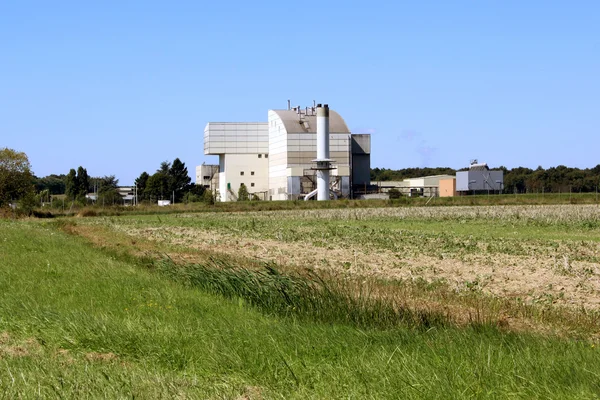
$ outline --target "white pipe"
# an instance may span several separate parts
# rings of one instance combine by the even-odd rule
[[[327,160],[330,158],[329,143],[329,107],[318,107],[317,110],[317,160]]]
[[[305,196],[304,200],[307,201],[311,198],[315,196],[317,194],[318,190],[319,189],[315,189]]]
[[[330,200],[329,195],[329,170],[318,170],[317,173],[317,192],[318,190],[317,200],[321,201],[326,200]]]
[[[327,105],[323,107],[317,107],[317,172],[317,188],[318,192],[317,196],[317,200],[322,201],[330,200],[329,189],[330,162],[329,157],[329,109]]]

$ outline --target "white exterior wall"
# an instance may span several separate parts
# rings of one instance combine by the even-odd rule
[[[227,183],[225,169],[225,154],[221,154],[219,157],[219,191],[218,196],[219,200],[223,202],[228,201],[227,187]]]
[[[291,132],[287,131],[282,121],[275,111],[270,110],[269,115],[269,194],[272,200],[287,200],[294,191],[289,182],[288,176],[301,176],[305,169],[310,169],[315,165],[312,161],[317,158],[317,135],[313,132]],[[334,160],[334,166],[339,167],[340,172],[345,172],[345,176],[349,176],[350,144],[350,135],[346,133],[330,132],[330,158]]]
[[[288,184],[287,180],[288,152],[287,154],[288,139],[287,132],[282,121],[275,112],[269,110],[268,115],[268,130],[269,134],[268,149],[269,156],[268,161],[268,168],[269,180],[268,184],[269,194],[269,198],[273,200],[287,200],[287,188]]]
[[[214,186],[218,183],[218,172],[219,168],[218,165],[209,165],[203,164],[196,167],[196,179],[195,184],[200,185],[206,188],[213,190],[218,189]]]
[[[317,158],[317,139],[315,133],[288,133],[287,138],[288,166],[301,166],[304,168],[310,168],[314,164],[311,162]],[[349,134],[345,133],[330,133],[329,137],[330,147],[330,159],[334,160],[334,166],[349,166]]]
[[[204,152],[206,155],[213,154],[251,154],[268,153],[268,145],[269,137],[268,124],[260,122],[234,123],[211,123],[206,124],[204,132]]]
[[[201,166],[196,166],[196,177],[195,181],[196,185],[197,185],[201,184],[202,180],[202,166],[200,165]]]
[[[268,123],[258,122],[226,123],[211,123],[206,124],[204,132],[204,153],[219,155],[219,201],[228,201],[237,200],[237,195],[241,182],[246,185],[249,193],[268,191],[268,168],[269,136]],[[239,174],[243,171],[244,175]]]
[[[220,164],[220,173],[219,177],[220,188],[219,192],[221,201],[233,201],[237,200],[237,195],[242,182],[245,184],[250,194],[264,192],[268,191],[268,163],[269,159],[264,157],[264,154],[260,153],[261,157],[258,157],[259,154],[226,154],[219,157],[224,163]]]
[[[424,186],[435,186],[439,187],[439,181],[443,179],[451,179],[456,177],[453,175],[438,175],[434,176],[424,177]]]
[[[436,175],[434,176],[429,176],[417,178],[413,178],[404,180],[409,182],[408,186],[413,187],[439,187],[439,181],[442,179],[450,179],[456,177],[452,175]]]

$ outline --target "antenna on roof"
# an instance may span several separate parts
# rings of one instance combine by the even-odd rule
[[[288,103],[288,110],[291,110],[291,100],[288,99],[287,101]]]

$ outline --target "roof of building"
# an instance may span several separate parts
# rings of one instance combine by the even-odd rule
[[[474,163],[469,166],[469,170],[474,171],[485,171],[489,170],[487,163]]]
[[[270,112],[274,112],[282,121],[287,132],[288,133],[316,133],[317,124],[316,121],[316,115],[304,114],[303,112],[300,117],[297,111],[293,110],[270,110]],[[343,118],[336,112],[330,109],[329,114],[329,131],[332,133],[351,133]]]

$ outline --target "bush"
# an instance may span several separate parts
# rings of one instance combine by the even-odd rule
[[[399,189],[393,188],[388,191],[389,199],[397,199],[402,197],[402,194]]]
[[[29,216],[32,215],[34,209],[39,205],[37,196],[32,191],[28,191],[18,202],[19,206],[19,211],[24,214]]]
[[[197,195],[191,192],[186,192],[183,197],[182,202],[186,204],[191,203],[195,203],[203,201],[203,197]]]
[[[238,201],[248,201],[249,199],[249,194],[246,186],[242,183],[238,191]]]
[[[209,205],[214,205],[215,201],[215,197],[211,191],[206,189],[203,195],[203,202]]]

